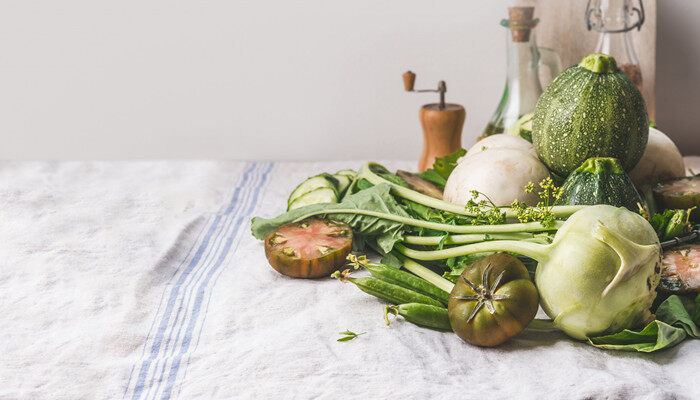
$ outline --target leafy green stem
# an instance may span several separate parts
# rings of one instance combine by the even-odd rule
[[[530,232],[537,232],[555,230],[559,228],[563,225],[564,221],[556,221],[553,226],[548,227],[544,227],[538,222],[518,223],[495,225],[454,225],[431,222],[392,214],[359,209],[324,209],[305,214],[296,219],[295,222],[316,215],[341,214],[353,214],[369,216],[394,221],[408,225],[441,231],[455,233],[507,233]]]
[[[396,184],[385,179],[371,171],[371,166],[379,164],[370,162],[362,166],[358,173],[358,178],[363,178],[375,185],[386,183],[390,184],[392,193],[403,198],[437,209],[462,215],[475,217],[479,214],[472,211],[468,211],[465,206],[447,202],[420,193],[413,190]],[[550,208],[552,215],[556,218],[566,218],[581,209],[588,206],[576,205],[574,206],[554,206]],[[498,208],[505,213],[506,218],[518,218],[518,209],[510,207]]]
[[[402,261],[404,269],[431,283],[441,289],[447,292],[451,292],[454,285],[452,282],[446,279],[424,266],[398,252],[391,252]]]
[[[496,240],[453,247],[441,250],[424,251],[411,249],[397,243],[394,248],[402,254],[408,257],[419,260],[439,260],[471,254],[492,251],[507,251],[523,255],[534,259],[539,262],[546,258],[548,251],[548,245],[511,240]]]
[[[449,235],[442,243],[447,245],[473,243],[491,240],[524,240],[533,238],[533,234],[526,232],[514,232],[510,233],[476,234]],[[413,236],[409,235],[404,237],[403,242],[408,244],[423,245],[439,245],[444,236]]]

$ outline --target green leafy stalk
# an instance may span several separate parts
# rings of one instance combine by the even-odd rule
[[[439,288],[449,293],[452,289],[454,285],[453,283],[437,274],[428,268],[411,259],[404,256],[401,253],[393,252],[391,254],[395,255],[403,264],[403,268],[438,287]]]
[[[386,183],[390,185],[392,193],[400,197],[437,209],[457,214],[478,217],[477,213],[468,210],[463,206],[443,201],[417,192],[408,188],[398,185],[383,178],[372,170],[385,170],[385,168],[378,164],[370,162],[362,167],[358,173],[358,177],[363,178],[375,185]],[[578,206],[556,206],[550,207],[550,211],[554,218],[565,218],[571,215],[575,212],[587,206],[576,205]],[[506,218],[518,218],[518,209],[505,207],[499,209],[504,213]]]
[[[295,209],[272,219],[253,218],[251,225],[251,230],[254,237],[261,239],[282,225],[314,216],[324,217],[331,216],[334,220],[338,220],[349,224],[355,232],[365,237],[376,237],[377,243],[384,252],[389,252],[397,242],[402,240],[405,226],[407,226],[460,234],[524,232],[539,232],[558,228],[564,223],[557,220],[554,226],[545,228],[538,222],[508,224],[496,225],[456,225],[426,221],[410,217],[390,194],[391,187],[387,184],[380,184],[351,196],[341,203],[331,204],[315,204]]]
[[[471,254],[492,251],[504,251],[511,252],[533,258],[539,262],[546,258],[549,250],[549,245],[510,240],[495,240],[478,243],[463,245],[441,250],[424,251],[411,249],[406,247],[399,243],[395,244],[395,249],[400,253],[410,258],[420,260],[439,260]]]
[[[289,222],[299,221],[312,216],[339,214],[353,214],[363,216],[367,216],[396,222],[412,226],[441,231],[456,233],[505,233],[538,232],[557,229],[563,225],[563,221],[558,221],[553,225],[549,227],[544,227],[537,223],[520,223],[493,225],[454,225],[438,223],[414,219],[386,213],[356,209],[329,209],[309,213],[302,217],[295,219]]]
[[[435,236],[418,236],[408,235],[404,237],[403,242],[407,244],[424,245],[440,245],[441,242],[444,245],[449,245],[473,243],[494,240],[527,240],[532,239],[535,237],[533,233],[527,232],[514,232],[510,233],[470,234]]]

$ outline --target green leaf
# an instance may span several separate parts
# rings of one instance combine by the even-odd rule
[[[385,265],[395,268],[399,269],[403,266],[403,262],[397,257],[392,253],[386,253],[382,258],[380,262]]]
[[[450,236],[450,234],[449,233],[445,233],[445,234],[440,240],[437,247],[438,250],[442,250],[446,241]]]
[[[694,302],[695,304],[693,309],[693,313],[692,318],[696,325],[700,325],[700,294],[698,294],[695,298]]]
[[[422,178],[440,187],[440,188],[444,189],[446,183],[446,179],[441,176],[435,169],[429,169],[419,174],[418,175]]]
[[[253,218],[251,222],[251,231],[254,237],[262,239],[282,225],[304,219],[310,216],[326,217],[339,221],[347,223],[359,237],[366,239],[375,238],[377,243],[384,252],[390,252],[394,245],[403,238],[404,224],[376,217],[347,213],[334,213],[328,214],[323,212],[328,210],[354,209],[386,213],[405,217],[409,217],[405,210],[394,200],[390,193],[391,186],[387,184],[380,184],[347,197],[342,203],[329,203],[315,204],[298,208],[271,219],[266,219],[258,217]]]
[[[460,149],[454,153],[448,155],[443,157],[437,158],[434,162],[432,170],[434,170],[438,175],[447,180],[454,169],[457,165],[457,160],[465,155],[467,151],[464,149]]]
[[[677,328],[660,321],[651,321],[642,331],[638,332],[627,330],[611,335],[589,338],[588,342],[594,346],[604,349],[627,351],[652,352],[672,347],[684,340],[686,336],[686,332],[681,328]]]
[[[388,181],[396,184],[400,186],[408,188],[409,186],[402,178],[391,172],[383,166],[375,163],[370,166],[370,170],[374,173],[382,178]]]
[[[356,187],[358,191],[365,190],[374,186],[372,183],[367,180],[363,178],[359,179],[356,185]]]
[[[660,241],[666,241],[682,235],[692,230],[692,225],[689,221],[690,215],[694,207],[686,210],[682,209],[667,209],[661,214],[654,214],[651,218],[650,223],[657,233]]]
[[[638,332],[627,330],[614,334],[605,336],[590,338],[589,343],[599,348],[628,351],[652,352],[675,346],[687,337],[700,338],[700,329],[679,297],[673,294],[660,304],[656,311],[657,319],[646,326],[643,330]],[[697,296],[693,313],[694,317],[698,310],[700,302],[700,295]]]
[[[366,333],[367,332],[363,332],[358,334],[348,330],[338,333],[342,335],[347,335],[347,336],[337,339],[338,342],[344,342],[349,341],[356,338],[357,337]]]
[[[694,338],[700,338],[700,330],[691,317],[688,311],[684,306],[680,298],[676,294],[668,297],[665,301],[660,304],[655,313],[657,319],[670,325],[682,328],[690,336]]]
[[[444,189],[444,187],[449,176],[457,165],[457,160],[466,154],[466,149],[460,149],[456,152],[440,158],[436,158],[432,167],[423,172],[418,174],[421,177],[435,184]]]

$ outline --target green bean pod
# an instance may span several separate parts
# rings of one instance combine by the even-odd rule
[[[452,330],[448,316],[448,312],[447,308],[417,303],[409,303],[396,306],[384,306],[384,314],[387,325],[389,324],[388,315],[390,312],[396,315],[401,315],[405,320],[414,324],[435,329],[444,330]]]
[[[381,264],[366,264],[362,266],[369,271],[374,277],[385,281],[417,292],[438,300],[446,306],[450,297],[449,293],[441,289],[429,282],[410,273],[391,267]]]
[[[412,290],[372,277],[362,277],[358,278],[348,277],[347,280],[353,283],[364,292],[387,301],[394,304],[413,303],[420,303],[439,307],[443,307],[442,303],[430,297]]]

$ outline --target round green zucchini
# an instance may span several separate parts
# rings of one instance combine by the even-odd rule
[[[553,80],[538,100],[533,121],[532,140],[539,156],[552,172],[560,176],[567,176],[590,157],[616,157],[625,171],[630,171],[642,156],[647,142],[649,126],[645,102],[638,89],[625,73],[618,68],[613,57],[603,54],[592,54],[587,56],[578,64],[567,69]]]
[[[632,212],[639,212],[639,204],[644,204],[639,194],[616,158],[589,158],[567,178],[561,188],[561,195],[556,202],[557,205],[587,205],[606,204],[618,207],[625,207]]]

